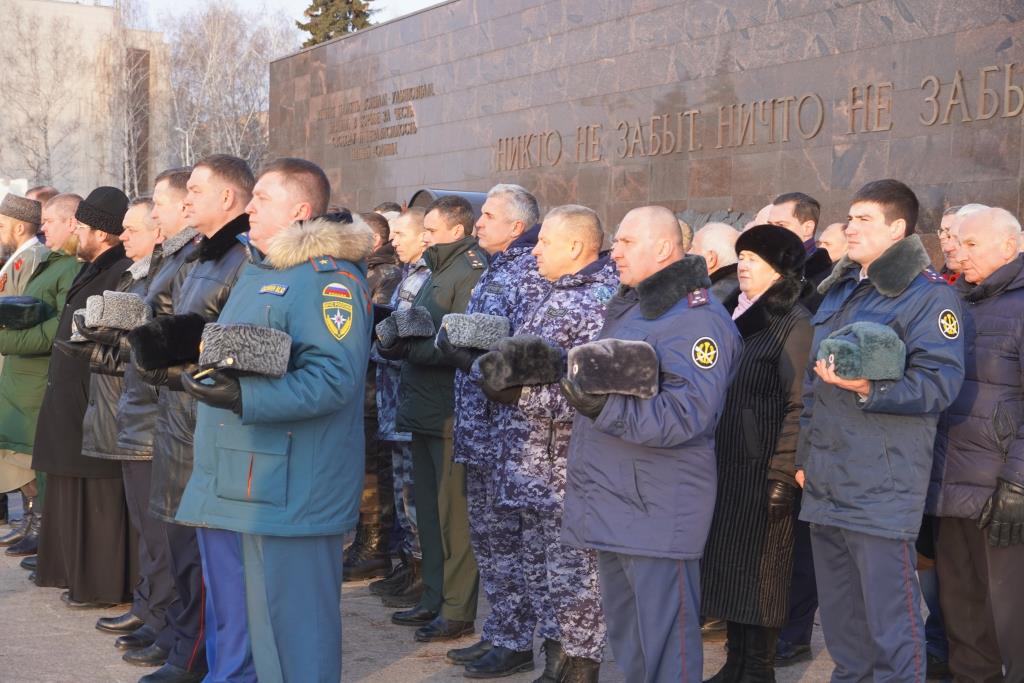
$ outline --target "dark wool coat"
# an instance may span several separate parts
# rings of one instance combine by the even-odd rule
[[[803,373],[808,357],[813,333],[808,312],[798,302],[802,284],[793,280],[782,280],[766,292],[735,321],[744,342],[735,379],[730,386],[716,433],[716,453],[718,469],[718,492],[712,525],[702,564],[702,610],[706,614],[746,624],[780,627],[787,622],[793,542],[791,516],[772,524],[767,520],[768,480],[780,480],[795,486],[795,455],[799,430]],[[735,310],[737,296],[725,303],[727,310]]]
[[[153,467],[150,496],[150,513],[164,521],[173,522],[181,497],[192,471],[193,455],[193,439],[196,415],[195,399],[183,391],[171,390],[165,386],[160,387],[158,401],[159,408],[153,447]],[[242,214],[228,223],[210,238],[204,237],[189,257],[196,260],[173,299],[173,315],[198,314],[207,322],[216,321],[243,267],[247,262],[247,250],[236,236],[248,230],[248,215]]]
[[[833,264],[827,250],[819,248],[808,255],[805,265],[805,280],[810,283],[811,287],[806,289],[798,302],[813,315],[819,307],[824,295],[817,291],[818,286],[832,273]]]
[[[720,303],[738,295],[739,288],[737,270],[738,264],[734,263],[723,267],[710,274],[710,279],[711,283],[710,292],[713,298]]]
[[[1019,257],[997,270],[975,287],[961,278],[956,285],[965,302],[965,321],[966,367],[963,388],[944,416],[945,433],[937,441],[927,511],[940,516],[977,519],[984,504],[994,491],[998,477],[1024,486],[1024,255]]]
[[[88,360],[75,358],[56,350],[51,357],[46,391],[39,415],[33,453],[33,469],[64,477],[99,478],[120,478],[122,466],[119,462],[86,457],[82,453],[83,419],[85,415],[89,396],[90,369]],[[81,271],[71,286],[54,339],[65,340],[70,339],[73,314],[77,310],[85,307],[88,297],[116,287],[121,275],[132,262],[125,257],[124,246],[119,243],[103,253]]]

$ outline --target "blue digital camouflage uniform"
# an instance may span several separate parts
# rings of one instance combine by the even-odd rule
[[[497,475],[499,507],[520,510],[524,567],[531,602],[544,635],[560,641],[568,655],[601,661],[606,638],[598,577],[596,551],[564,545],[560,539],[566,477],[566,459],[575,411],[567,402],[557,384],[525,386],[517,408],[503,411]],[[614,264],[605,256],[580,271],[558,279],[547,297],[540,301],[514,333],[536,335],[565,350],[594,340],[604,324],[605,304],[617,290],[618,278]]]
[[[536,617],[530,605],[523,572],[520,521],[517,512],[499,510],[496,499],[494,450],[499,438],[498,423],[501,405],[488,400],[476,384],[463,372],[457,370],[455,380],[454,461],[466,464],[466,491],[469,510],[471,543],[476,557],[482,585],[492,610],[484,622],[480,637],[495,644],[519,651],[531,649]],[[474,287],[466,313],[477,312],[508,317],[511,330],[516,328],[533,305],[548,292],[550,284],[539,275],[531,252],[537,241],[540,226],[534,226],[503,251],[492,256],[487,270]]]
[[[417,531],[412,472],[411,433],[398,431],[395,423],[398,411],[401,361],[386,360],[377,355],[375,345],[370,355],[377,367],[376,397],[378,416],[378,437],[391,452],[396,521],[402,532],[402,550],[408,555],[417,559],[422,558]],[[392,294],[390,305],[397,310],[405,310],[411,307],[414,299],[431,274],[424,260],[420,260],[404,267],[402,281]]]

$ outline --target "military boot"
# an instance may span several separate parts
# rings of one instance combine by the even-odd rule
[[[30,520],[27,532],[21,540],[7,548],[5,552],[7,556],[21,557],[34,555],[37,553],[39,542],[39,536],[42,520],[42,516],[40,512],[35,512]]]
[[[745,632],[746,626],[736,622],[726,621],[727,639],[726,644],[727,658],[723,668],[704,683],[737,683],[741,680],[744,670]]]
[[[598,683],[600,667],[600,662],[584,657],[569,657],[567,667],[563,677],[559,679],[559,683]]]
[[[775,683],[774,663],[776,646],[779,633],[779,629],[760,626],[746,625],[744,629],[744,640],[743,669],[741,677],[737,680],[741,683]]]
[[[406,577],[410,569],[408,556],[400,552],[400,560],[384,578],[370,582],[368,587],[371,594],[380,596],[391,595],[400,590],[406,581]]]
[[[23,516],[19,523],[13,526],[10,532],[0,538],[0,547],[11,546],[17,543],[26,537],[30,531],[35,513],[35,497],[26,497]]]
[[[379,524],[367,524],[357,526],[356,537],[345,553],[343,567],[343,581],[361,580],[386,575],[390,569],[390,560],[387,548],[387,541]]]
[[[542,674],[534,683],[559,683],[563,678],[568,667],[569,659],[560,642],[552,639],[545,639],[542,648],[544,650],[546,663],[545,668]]]
[[[413,558],[409,565],[409,570],[405,576],[405,581],[390,595],[381,596],[384,606],[398,608],[415,606],[419,601],[425,589],[422,578],[420,561]]]

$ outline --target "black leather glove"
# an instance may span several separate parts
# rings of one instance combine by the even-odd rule
[[[373,329],[381,322],[392,314],[395,310],[392,306],[377,304],[373,304],[373,324],[371,329]]]
[[[480,385],[483,392],[489,400],[507,405],[514,405],[518,403],[522,393],[523,386],[514,386],[501,390],[493,389],[485,382]]]
[[[242,402],[240,381],[235,377],[223,371],[215,370],[199,380],[194,379],[190,373],[181,373],[181,383],[184,391],[200,401],[213,407],[230,410],[235,413],[241,415],[242,409]]]
[[[988,541],[991,546],[1002,547],[1024,543],[1024,486],[999,478],[994,492],[986,502],[977,523],[979,530],[988,527]]]
[[[560,387],[563,394],[571,405],[581,414],[592,419],[596,419],[603,409],[609,397],[605,394],[593,394],[583,391],[577,383],[564,377],[560,380]]]
[[[99,327],[91,328],[86,326],[84,314],[78,313],[73,316],[74,322],[78,330],[79,334],[89,340],[101,344],[112,346],[119,345],[121,339],[127,335],[126,331],[105,327]]]
[[[378,344],[377,349],[380,356],[385,359],[394,361],[403,360],[408,356],[410,343],[410,338],[397,338],[391,346],[386,347],[382,345]]]
[[[97,345],[92,342],[73,342],[66,340],[54,339],[54,348],[60,351],[74,359],[82,361],[91,361],[94,349]]]
[[[144,369],[136,365],[140,378],[145,382],[153,386],[158,387],[164,386],[175,391],[183,391],[181,379],[182,375],[190,372],[197,367],[192,364],[182,366],[178,365],[150,370]]]
[[[774,480],[768,481],[768,518],[770,522],[777,522],[785,519],[791,516],[798,488],[785,482]]]
[[[465,373],[469,373],[473,364],[477,358],[485,353],[485,351],[453,346],[449,339],[447,330],[443,326],[435,338],[435,345],[443,355],[446,363],[460,370]]]

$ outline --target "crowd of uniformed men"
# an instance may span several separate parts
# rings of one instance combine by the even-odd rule
[[[0,239],[9,254],[0,274],[0,490],[22,493],[24,514],[0,540],[8,555],[22,555],[36,585],[61,588],[71,610],[131,603],[124,615],[98,619],[129,663],[156,668],[140,681],[338,681],[341,674],[341,583],[379,576],[369,587],[422,642],[454,640],[475,632],[479,585],[491,606],[476,642],[446,655],[471,678],[491,678],[534,669],[534,638],[542,638],[545,663],[538,682],[596,681],[607,643],[629,682],[702,680],[702,634],[725,630],[727,659],[715,683],[774,681],[774,668],[807,658],[817,609],[837,681],[916,681],[951,674],[956,681],[1024,681],[1024,444],[1024,272],[1020,223],[1008,211],[974,204],[945,211],[938,233],[946,264],[936,272],[918,235],[918,199],[898,180],[871,181],[850,198],[847,222],[818,230],[819,202],[799,192],[780,195],[741,231],[718,222],[694,230],[663,206],[636,207],[616,227],[609,251],[599,215],[582,205],[557,206],[542,216],[537,199],[520,185],[496,184],[478,212],[459,194],[444,195],[424,209],[385,204],[365,214],[329,206],[331,189],[322,169],[303,159],[279,158],[255,176],[240,158],[216,155],[157,176],[150,197],[132,199],[107,186],[82,197],[43,187],[1,201]],[[290,336],[284,375],[198,361],[210,324]],[[90,322],[96,296],[105,307],[116,292],[138,294],[146,310],[131,326]],[[495,320],[502,333],[485,345],[470,341]]]

